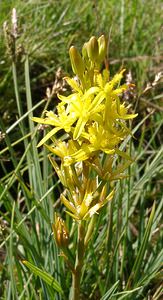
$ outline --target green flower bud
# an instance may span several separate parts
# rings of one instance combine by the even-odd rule
[[[107,43],[106,39],[104,35],[100,36],[98,40],[99,50],[99,62],[102,62],[104,59],[106,55],[107,49]]]
[[[64,248],[68,246],[69,241],[69,237],[67,229],[64,222],[61,217],[59,217],[55,215],[55,224],[52,225],[52,227],[55,239],[57,244],[60,248]]]
[[[88,55],[92,62],[94,62],[98,59],[99,53],[99,49],[98,42],[96,38],[97,37],[92,36],[94,37],[91,37],[91,38],[87,44],[87,47]]]
[[[89,59],[88,58],[87,44],[88,43],[84,43],[84,44],[82,48],[82,55],[85,60]]]
[[[71,46],[71,48],[69,50],[70,59],[71,61],[72,69],[75,74],[79,76],[79,78],[83,76],[85,68],[84,63],[80,54],[77,49],[73,46]]]

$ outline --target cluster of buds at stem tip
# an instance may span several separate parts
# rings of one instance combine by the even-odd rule
[[[88,56],[89,59],[94,63],[102,63],[104,61],[107,51],[107,41],[105,36],[103,35],[101,35],[98,39],[94,36],[92,36],[88,42],[84,44],[82,51],[83,55],[84,56]]]
[[[95,36],[94,36],[90,38],[90,40],[86,43],[84,45],[82,49],[82,57],[76,47],[72,46],[70,48],[69,52],[72,68],[74,73],[81,79],[86,69],[85,66],[85,61],[89,61],[91,63],[96,64],[96,67],[100,65],[104,60],[106,55],[107,49],[107,43],[106,39],[104,35],[101,35],[98,40]]]

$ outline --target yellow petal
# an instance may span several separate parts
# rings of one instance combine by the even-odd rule
[[[77,221],[81,220],[80,219],[79,217],[73,214],[68,211],[65,212]]]
[[[86,218],[91,217],[96,213],[97,213],[97,212],[103,205],[103,203],[98,203],[96,204],[92,207],[91,207],[84,217],[84,219],[88,219]]]
[[[37,146],[38,147],[42,146],[46,141],[50,138],[57,132],[62,128],[57,127],[55,128],[54,128],[46,135],[45,136],[39,143]]]
[[[76,140],[78,139],[84,129],[84,127],[86,124],[87,120],[85,121],[81,118],[80,117],[78,121],[77,121],[73,135],[73,139]]]
[[[72,158],[76,160],[76,162],[81,161],[88,159],[89,156],[91,151],[90,152],[89,147],[84,147],[84,149],[81,149],[79,150],[75,153],[71,155]]]
[[[106,198],[104,202],[104,204],[105,204],[110,201],[111,201],[114,195],[115,191],[115,189],[113,189]]]
[[[32,119],[33,121],[38,123],[47,125],[58,126],[60,123],[56,115],[54,113],[53,118],[48,117],[42,118],[33,117]]]
[[[95,110],[97,106],[98,107],[104,99],[105,97],[105,95],[103,91],[101,91],[93,100],[91,105],[90,106],[89,110],[92,111],[90,110]]]
[[[77,212],[76,208],[74,207],[73,203],[72,203],[66,199],[66,198],[62,193],[60,197],[60,198],[62,202],[72,213],[76,214]]]
[[[123,116],[124,115],[121,116],[120,114],[120,118],[125,120],[132,119],[138,116],[138,114],[127,114]]]
[[[83,97],[83,101],[89,97],[90,96],[94,94],[96,94],[100,92],[100,88],[95,86],[96,87],[92,87],[90,88],[84,93]]]
[[[69,103],[76,100],[77,98],[77,93],[73,93],[75,94],[72,94],[68,96],[67,97],[59,94],[57,96],[61,101],[65,103]]]
[[[82,92],[82,91],[77,82],[76,80],[75,82],[75,80],[68,77],[66,77],[64,78],[71,87],[76,91],[80,93]]]

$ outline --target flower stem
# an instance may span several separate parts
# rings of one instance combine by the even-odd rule
[[[76,257],[75,268],[74,272],[72,276],[72,300],[79,300],[80,298],[80,283],[81,275],[83,264],[85,247],[84,246],[84,240],[85,232],[82,220],[78,225],[78,240]]]

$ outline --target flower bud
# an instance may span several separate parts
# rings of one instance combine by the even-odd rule
[[[82,48],[82,55],[85,60],[89,59],[88,58],[87,44],[88,43],[84,43],[84,44]]]
[[[66,227],[64,222],[61,217],[55,216],[55,224],[52,225],[52,227],[55,239],[57,244],[60,248],[64,248],[68,246],[69,239],[69,235]]]
[[[91,38],[87,44],[87,47],[88,55],[92,62],[94,62],[98,59],[99,51],[98,41],[97,41],[96,37],[92,36],[94,37],[91,37]]]
[[[107,48],[107,44],[106,39],[104,35],[100,36],[98,40],[99,50],[99,62],[102,62],[104,59],[106,55]]]
[[[70,59],[71,61],[72,69],[75,74],[79,76],[79,78],[83,76],[84,70],[85,70],[84,63],[80,54],[77,49],[73,46],[71,46],[69,50]]]

